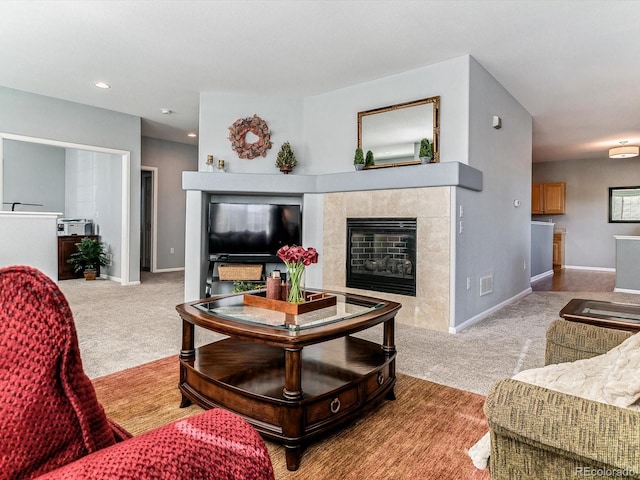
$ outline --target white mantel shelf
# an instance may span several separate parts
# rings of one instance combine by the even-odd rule
[[[483,180],[482,172],[465,164],[457,162],[444,162],[442,163],[386,168],[316,175],[233,173],[183,172],[182,186],[184,190],[224,193],[284,194],[316,194],[338,192],[376,190],[450,186],[454,186],[481,192]]]

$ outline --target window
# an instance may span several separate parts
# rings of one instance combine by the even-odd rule
[[[609,223],[640,223],[640,187],[609,187]]]

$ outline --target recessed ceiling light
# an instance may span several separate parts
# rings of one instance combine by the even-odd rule
[[[188,133],[187,136],[190,137],[194,138],[198,136],[197,135],[196,133]]]
[[[169,114],[173,113],[172,110],[164,108],[162,110],[161,108],[161,113],[166,115]]]
[[[112,87],[108,84],[104,82],[98,82],[94,83],[94,85],[95,87],[103,89],[108,89]]]

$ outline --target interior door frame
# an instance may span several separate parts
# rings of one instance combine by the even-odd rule
[[[67,148],[97,152],[120,156],[122,172],[121,179],[121,237],[120,242],[121,260],[121,270],[120,281],[121,285],[130,285],[130,224],[131,196],[130,192],[131,184],[131,175],[130,171],[131,159],[131,155],[130,151],[54,140],[15,134],[0,132],[0,203],[2,202],[3,196],[3,144],[5,139]]]
[[[151,172],[152,180],[152,207],[151,246],[151,259],[150,272],[153,273],[158,270],[157,263],[157,238],[158,202],[158,168],[149,166],[141,166],[141,171],[147,171]],[[141,210],[141,226],[142,224],[142,216],[143,214]],[[142,244],[141,246],[141,253],[142,251]]]

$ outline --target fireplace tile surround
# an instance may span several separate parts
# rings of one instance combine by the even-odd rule
[[[450,296],[449,286],[450,282],[450,187],[430,187],[402,190],[385,190],[331,193],[324,195],[323,222],[323,287],[376,296],[401,303],[402,307],[396,318],[399,323],[446,332],[449,326]],[[381,217],[415,217],[417,221],[417,246],[416,297],[346,288],[346,226],[348,217],[370,218]]]

